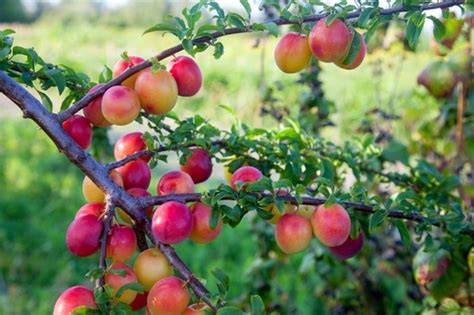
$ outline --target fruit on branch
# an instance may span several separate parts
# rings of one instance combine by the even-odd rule
[[[280,69],[281,70],[286,73],[296,73],[301,71],[306,68],[310,61],[312,55],[310,50],[307,36],[294,32],[289,32],[282,37],[277,44],[274,51],[274,56],[275,62]]]
[[[334,204],[326,208],[325,205],[321,205],[316,208],[311,217],[311,223],[314,234],[319,240],[323,244],[329,247],[333,247],[342,245],[346,241],[349,236],[351,227],[351,220],[349,215],[345,209],[339,204]]]
[[[243,166],[235,171],[232,175],[230,182],[230,186],[235,189],[237,189],[237,183],[249,183],[259,181],[263,176],[263,174],[257,168],[250,166]]]
[[[353,239],[349,236],[346,241],[342,244],[338,246],[334,247],[329,247],[330,252],[342,260],[345,260],[355,256],[359,253],[363,246],[364,242],[364,235],[362,231],[360,231],[358,237],[355,239]]]
[[[178,90],[178,95],[188,97],[197,94],[200,89],[202,85],[202,75],[199,67],[195,61],[191,58],[186,56],[180,56],[175,58],[168,64],[167,68],[170,74],[172,75],[176,82]]]
[[[76,308],[82,307],[97,308],[94,298],[94,294],[92,290],[86,287],[82,286],[75,286],[67,289],[60,295],[56,301],[53,312],[53,315],[70,315]]]
[[[180,170],[190,175],[194,183],[197,184],[205,181],[211,176],[213,167],[211,159],[207,151],[201,148],[195,148],[191,150],[192,152],[191,156],[189,156],[184,164],[180,166]]]
[[[114,156],[117,161],[126,158],[126,157],[135,153],[146,149],[147,147],[145,142],[143,138],[143,134],[140,132],[133,132],[124,135],[119,138],[115,144],[114,149]],[[151,155],[146,155],[139,158],[147,162],[151,159]]]
[[[104,212],[105,208],[105,204],[103,203],[88,203],[84,205],[76,212],[75,219],[79,218],[79,217],[91,214],[97,216],[95,217],[100,217]]]
[[[162,176],[159,181],[157,185],[157,195],[162,196],[172,194],[179,194],[194,193],[194,183],[190,175],[184,172],[180,171],[170,171]]]
[[[133,66],[137,65],[144,61],[144,59],[140,57],[136,56],[129,56],[128,59],[130,60],[121,59],[117,61],[113,68],[113,78],[117,77],[129,68]],[[135,82],[139,73],[136,73],[128,78],[122,82],[122,85],[126,86],[132,89],[134,88]]]
[[[145,292],[141,293],[137,293],[137,294],[135,298],[130,305],[131,309],[134,311],[136,311],[144,308],[146,305],[147,304],[148,292]]]
[[[121,174],[123,180],[124,188],[127,190],[133,188],[139,188],[146,189],[149,187],[151,180],[151,169],[145,161],[138,159],[139,160],[131,161],[116,170]]]
[[[278,245],[281,250],[286,253],[289,254],[300,252],[308,247],[312,237],[312,230],[311,225],[308,219],[300,215],[287,213],[281,217],[275,227],[275,238]]]
[[[78,115],[74,115],[63,122],[62,126],[67,134],[84,150],[88,148],[92,140],[92,129],[90,123],[88,119],[82,116]]]
[[[140,102],[136,92],[130,88],[125,86],[113,86],[106,91],[103,95],[102,102],[102,112],[106,120],[116,125],[126,125],[132,122],[137,118],[140,111]]]
[[[90,203],[96,202],[103,203],[105,199],[105,195],[100,188],[96,186],[94,182],[87,176],[83,179],[82,188],[83,194],[86,200]],[[115,183],[123,188],[123,181],[121,176],[119,172],[115,170],[110,171],[110,176]]]
[[[205,311],[210,309],[209,308],[205,303],[194,303],[188,307],[182,315],[204,315],[206,314]]]
[[[191,233],[193,226],[193,217],[190,209],[183,203],[176,201],[169,201],[159,206],[154,213],[152,220],[152,231],[154,236],[159,242],[167,244],[176,244],[186,239]]]
[[[127,193],[133,196],[138,197],[143,197],[152,196],[149,192],[142,188],[132,188],[128,190],[127,189]],[[122,220],[130,225],[131,221],[131,220],[129,216],[123,210],[119,208],[117,212]],[[146,208],[145,207],[144,211],[147,216],[147,217],[151,219],[153,215],[153,206],[150,206]]]
[[[417,79],[417,83],[424,86],[433,96],[439,98],[448,97],[452,93],[457,82],[455,75],[447,63],[442,60],[438,60],[427,65],[422,71],[419,75]]]
[[[138,255],[135,262],[133,267],[137,277],[138,282],[143,285],[145,291],[150,291],[154,284],[160,280],[173,274],[173,270],[168,260],[158,248],[149,248]]]
[[[341,68],[349,70],[357,68],[361,64],[365,57],[366,53],[366,46],[365,41],[362,35],[358,32],[354,31],[353,39],[352,39],[349,51],[346,57],[334,63]]]
[[[107,121],[103,115],[102,110],[102,94],[90,102],[83,110],[84,116],[89,120],[92,125],[99,127],[107,127],[113,125],[108,121]],[[98,84],[90,89],[88,93],[91,93],[99,89],[99,88],[105,84]]]
[[[153,315],[174,315],[181,314],[186,310],[190,300],[190,295],[182,280],[174,276],[170,276],[160,280],[151,289],[148,296],[147,305],[149,312]]]
[[[100,237],[103,227],[102,223],[97,216],[91,214],[81,216],[73,220],[69,226],[66,233],[66,244],[71,253],[80,257],[86,257],[94,254],[100,248]]]
[[[176,82],[171,74],[164,70],[160,70],[153,72],[151,67],[140,72],[135,84],[135,90],[137,93],[140,100],[141,106],[147,113],[158,115],[166,113],[172,110],[177,101],[178,93],[178,88]]]
[[[352,36],[351,32],[344,22],[338,19],[333,20],[330,25],[326,25],[327,17],[318,21],[311,31],[308,39],[310,48],[314,56],[319,60],[325,62],[336,62],[345,58],[351,46]]]
[[[137,282],[136,276],[133,270],[125,264],[121,262],[113,262],[109,267],[109,268],[105,275],[105,283],[109,285],[114,291],[116,295],[120,289],[120,288],[128,284]],[[116,297],[117,300],[126,304],[129,304],[133,302],[138,292],[128,289],[126,289],[120,297]],[[111,270],[120,271],[125,273],[125,276],[111,272]]]
[[[137,246],[137,239],[135,234],[132,228],[128,226],[124,225],[113,225],[110,230],[109,234],[107,238],[106,249],[106,257],[115,262],[126,262],[132,257],[136,250]]]
[[[210,225],[210,220],[212,212],[211,208],[205,204],[200,202],[196,202],[190,208],[192,213],[193,221],[193,226],[192,231],[190,235],[190,239],[197,243],[203,244],[208,243],[218,237],[222,229],[222,220],[219,216],[216,227],[213,230]]]

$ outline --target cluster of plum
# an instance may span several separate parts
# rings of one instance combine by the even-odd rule
[[[178,95],[186,97],[193,96],[200,90],[202,83],[202,76],[199,66],[192,58],[185,56],[180,56],[173,59],[168,65],[168,71],[162,69],[154,71],[151,67],[145,69],[124,80],[121,85],[111,87],[101,96],[96,98],[85,107],[83,111],[84,115],[75,115],[63,122],[63,128],[83,149],[87,149],[92,139],[92,131],[91,124],[98,127],[108,127],[112,125],[126,125],[134,121],[138,116],[141,109],[150,114],[158,115],[166,113],[172,110],[176,104]],[[113,76],[117,77],[129,68],[143,62],[142,57],[130,56],[127,60],[123,59],[119,60],[113,68]],[[103,84],[96,84],[89,92],[93,92],[100,88]]]
[[[286,73],[294,73],[302,71],[309,64],[312,55],[320,61],[325,62],[333,63],[342,68],[350,70],[359,66],[362,62],[366,53],[366,46],[365,41],[362,35],[356,31],[351,31],[342,20],[336,19],[327,25],[327,19],[325,18],[318,21],[311,31],[308,37],[302,34],[294,32],[289,32],[282,37],[275,48],[274,53],[275,62],[280,69]]]
[[[302,251],[308,247],[313,235],[323,244],[328,247],[333,254],[343,260],[353,257],[361,250],[364,240],[364,236],[361,231],[355,239],[350,238],[351,224],[351,219],[345,208],[338,204],[334,204],[327,207],[323,205],[316,207],[302,205],[298,206],[286,203],[282,214],[275,204],[271,204],[266,210],[271,212],[273,215],[269,221],[271,224],[275,224],[275,239],[280,249],[287,254],[293,254]],[[237,190],[236,183],[250,183],[260,180],[263,176],[261,172],[256,168],[251,166],[243,166],[234,172],[230,178],[230,186]],[[278,195],[283,196],[288,193],[284,190],[278,190]]]
[[[188,307],[190,296],[182,281],[172,275],[173,270],[166,257],[156,248],[151,248],[140,253],[136,258],[132,269],[126,263],[136,254],[137,242],[135,232],[131,226],[132,220],[124,211],[118,208],[118,214],[122,222],[114,222],[109,231],[106,244],[106,257],[112,261],[105,275],[105,283],[118,292],[124,285],[137,282],[144,286],[145,294],[139,294],[132,290],[126,290],[116,300],[130,305],[134,311],[147,306],[150,314],[182,314]],[[189,207],[182,202],[171,201],[162,204],[154,211],[153,206],[144,209],[145,214],[152,220],[152,232],[157,241],[166,244],[176,244],[188,238],[197,243],[207,243],[218,237],[222,228],[222,220],[219,220],[217,225],[213,230],[209,225],[211,210],[207,205],[197,202]],[[78,210],[66,233],[66,244],[71,253],[80,257],[86,257],[94,254],[99,250],[105,207],[105,194],[86,176],[83,182],[83,194],[88,203]],[[205,149],[194,148],[191,155],[181,167],[181,170],[171,171],[163,175],[157,183],[157,194],[161,196],[194,192],[194,185],[206,181],[211,175],[213,166],[209,155]],[[148,155],[130,162],[110,173],[112,179],[132,196],[149,196],[148,190],[151,180],[151,172],[147,162],[151,159]],[[74,287],[65,291],[59,298],[55,306],[54,315],[69,314],[72,309],[81,306],[96,307],[92,303],[84,304],[84,299],[92,294],[92,290],[82,287]],[[134,132],[122,136],[115,144],[114,155],[117,160],[145,149],[146,145],[140,132]],[[199,314],[204,305],[190,305],[187,314]],[[123,270],[125,276],[110,271]]]

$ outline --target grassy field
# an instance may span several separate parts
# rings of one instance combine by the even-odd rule
[[[56,296],[67,286],[86,282],[82,276],[96,263],[96,258],[78,259],[70,255],[64,245],[64,234],[73,214],[84,202],[80,189],[82,175],[60,155],[49,140],[29,122],[20,121],[20,111],[4,98],[0,98],[0,186],[3,190],[0,194],[0,314],[50,314]],[[321,77],[327,97],[336,103],[334,118],[337,126],[326,130],[325,135],[337,142],[348,140],[368,110],[379,107],[396,114],[402,114],[403,120],[393,127],[396,133],[406,136],[419,124],[428,119],[432,119],[437,107],[436,103],[415,86],[416,75],[432,56],[429,52],[411,54],[396,47],[389,51],[379,51],[369,56],[359,69],[349,72],[339,69],[332,65],[324,65]],[[283,97],[293,112],[297,112],[298,96],[302,88],[294,83],[297,75],[284,75],[274,65],[272,56],[275,38],[264,39],[258,48],[254,47],[257,36],[230,36],[223,41],[226,52],[221,59],[215,61],[210,52],[198,55],[197,59],[204,76],[204,87],[197,97],[179,100],[176,112],[183,117],[199,113],[218,126],[227,127],[232,118],[219,108],[218,104],[226,104],[234,108],[241,119],[250,125],[271,128],[278,127],[274,120],[259,116],[259,87],[262,79],[269,85],[278,80],[285,88],[276,94]],[[123,51],[128,51],[130,55],[150,56],[176,43],[170,37],[157,34],[142,35],[143,28],[123,28],[82,23],[71,25],[44,19],[33,25],[26,26],[18,25],[8,26],[16,29],[16,44],[33,48],[48,61],[68,65],[96,79],[104,64],[112,67]],[[221,237],[210,246],[200,246],[187,242],[178,246],[178,252],[199,276],[206,278],[214,267],[222,268],[231,276],[232,288],[231,297],[239,296],[245,285],[245,273],[255,262],[256,239],[250,235],[249,226],[244,223],[234,230],[226,226]],[[277,279],[289,292],[301,292],[305,290],[305,281],[294,281],[293,273],[301,261],[301,256],[296,255],[284,263]],[[299,305],[306,305],[305,312],[319,310],[318,301],[311,300],[311,294],[295,295]],[[222,168],[217,166],[209,186],[223,181]],[[136,126],[112,128],[112,139]],[[155,169],[151,191],[164,168]],[[59,96],[53,94],[54,99],[59,101]],[[423,117],[413,113],[424,113]]]

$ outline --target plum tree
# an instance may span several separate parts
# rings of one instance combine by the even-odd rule
[[[199,314],[203,311],[238,314],[243,312],[228,302],[229,277],[222,271],[214,270],[218,292],[212,294],[178,255],[172,246],[189,239],[204,244],[216,238],[225,224],[235,227],[248,216],[250,223],[262,219],[276,222],[276,226],[254,224],[250,230],[264,238],[257,243],[260,258],[252,271],[267,306],[259,296],[252,296],[249,303],[240,301],[244,308],[256,314],[281,308],[294,311],[292,307],[274,306],[267,282],[277,267],[290,258],[284,256],[309,249],[301,269],[305,272],[323,263],[326,271],[337,259],[317,259],[329,251],[342,260],[356,256],[363,246],[365,234],[372,250],[380,245],[373,241],[381,227],[390,229],[387,234],[408,249],[420,245],[411,243],[410,233],[417,234],[426,245],[429,259],[416,259],[416,281],[437,300],[458,293],[464,280],[469,281],[465,259],[473,245],[469,208],[474,204],[464,189],[456,190],[472,168],[465,156],[455,161],[445,161],[440,169],[424,160],[417,162],[399,157],[400,146],[381,146],[372,136],[339,146],[307,131],[300,123],[286,116],[275,129],[253,128],[238,120],[227,130],[220,130],[198,115],[182,120],[174,113],[169,113],[175,106],[178,96],[193,96],[202,86],[202,74],[196,62],[187,56],[175,57],[166,72],[161,61],[184,50],[192,56],[211,47],[215,48],[214,56],[219,57],[223,52],[222,36],[264,30],[277,34],[279,25],[293,25],[295,32],[284,34],[273,53],[278,67],[289,73],[304,70],[310,60],[334,63],[343,69],[353,69],[363,62],[366,52],[366,41],[380,24],[398,14],[405,14],[407,43],[413,49],[426,17],[424,11],[462,5],[462,0],[452,0],[436,3],[415,2],[411,5],[397,4],[384,8],[372,3],[359,3],[356,11],[351,5],[322,6],[320,13],[314,6],[296,2],[284,7],[274,1],[266,1],[266,5],[282,16],[269,22],[259,23],[250,20],[251,8],[247,1],[240,1],[249,17],[244,17],[232,12],[228,13],[214,1],[200,1],[183,11],[183,18],[173,18],[150,28],[145,32],[166,31],[177,37],[181,43],[147,60],[124,55],[114,67],[113,78],[101,78],[102,85],[97,85],[71,69],[47,63],[29,50],[14,46],[10,30],[0,32],[0,91],[17,104],[27,118],[32,118],[72,163],[85,173],[82,189],[87,204],[80,208],[66,233],[66,246],[75,255],[83,257],[99,252],[99,267],[88,273],[88,277],[96,281],[95,293],[88,289],[66,290],[57,301],[59,315],[74,310],[103,314],[126,313],[146,307],[149,314]],[[419,80],[437,97],[445,97],[455,93],[454,84],[460,84],[456,139],[463,139],[470,126],[464,129],[466,90],[471,76],[468,58],[436,62]],[[134,132],[120,137],[114,148],[115,161],[104,165],[85,152],[91,140],[86,131],[91,129],[89,118],[95,127],[130,124],[133,120],[150,128],[146,133]],[[158,180],[156,197],[146,192],[151,180],[151,168],[167,160],[169,151],[188,157],[179,171],[167,172]],[[232,172],[229,182],[196,194],[194,185],[207,180],[213,171],[210,156],[217,162],[225,162]],[[59,112],[52,113],[53,107],[47,94],[41,92],[42,104],[18,83],[39,89],[57,88],[59,93],[68,92]],[[326,284],[344,284],[341,271],[319,277],[332,277]],[[430,16],[435,25],[435,36],[442,37],[437,17]],[[439,267],[426,264],[437,250]],[[138,247],[140,251],[132,269],[125,262],[131,260]],[[379,190],[381,183],[391,183],[388,191]],[[28,63],[19,62],[17,56],[27,54]],[[320,240],[308,248],[313,234]],[[116,224],[117,213],[127,225]],[[446,168],[447,164],[457,165],[457,172]],[[403,164],[406,172],[400,173],[398,162]],[[74,120],[81,122],[81,128],[75,129]],[[76,115],[82,108],[87,118]],[[357,238],[351,238],[351,230],[358,233]],[[205,15],[210,17],[208,22],[199,19]],[[322,251],[321,244],[329,248]],[[381,265],[374,269],[387,269]]]

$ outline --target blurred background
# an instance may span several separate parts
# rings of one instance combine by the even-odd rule
[[[198,113],[220,128],[227,128],[234,118],[218,107],[221,103],[235,109],[240,119],[253,127],[276,128],[282,115],[296,116],[314,132],[340,144],[368,132],[376,136],[391,135],[382,141],[397,141],[400,155],[423,154],[419,143],[428,143],[444,154],[453,151],[452,141],[428,141],[439,128],[439,115],[442,104],[416,84],[417,75],[426,64],[436,57],[430,47],[430,21],[415,53],[407,48],[403,36],[403,27],[393,23],[382,26],[368,44],[370,53],[360,67],[353,71],[347,71],[330,64],[313,65],[312,82],[297,75],[283,74],[274,64],[273,51],[277,39],[260,34],[229,36],[224,39],[225,53],[218,61],[214,59],[211,51],[196,56],[203,74],[204,86],[196,97],[179,99],[175,112],[182,118]],[[23,120],[17,107],[0,94],[0,314],[50,314],[56,297],[68,286],[87,282],[83,275],[97,264],[97,257],[82,259],[71,256],[65,245],[65,232],[77,209],[85,203],[81,191],[82,174],[67,161],[41,131],[30,121]],[[372,298],[378,302],[362,301],[367,305],[380,303],[387,314],[412,314],[420,309],[421,296],[415,285],[407,258],[402,270],[394,270],[390,263],[394,255],[375,257],[369,255],[372,248],[365,248],[358,261],[335,264],[316,243],[312,254],[304,253],[287,258],[272,251],[264,266],[258,257],[263,236],[272,239],[265,227],[250,218],[234,229],[226,226],[220,238],[205,247],[187,241],[177,247],[177,251],[199,277],[206,278],[211,290],[216,290],[209,275],[212,268],[219,267],[229,274],[231,282],[229,297],[237,301],[244,300],[249,292],[261,291],[260,275],[271,272],[270,288],[264,289],[284,306],[282,313],[303,314],[337,313],[340,306],[360,303],[360,272],[365,272],[367,283],[374,285]],[[193,1],[92,0],[66,1],[0,0],[0,28],[14,28],[16,45],[34,48],[46,61],[67,65],[90,76],[96,82],[105,64],[111,68],[125,50],[130,55],[149,57],[177,43],[172,37],[155,33],[142,35],[144,30],[162,20],[168,15],[177,15]],[[222,166],[216,165],[211,180],[197,189],[202,191],[225,181]],[[159,165],[154,171],[150,192],[154,193],[159,176],[166,171],[177,167],[177,161],[165,166]],[[107,133],[112,144],[122,133],[142,128],[134,124],[124,127],[114,127]],[[239,10],[238,1],[219,1],[224,8]],[[61,98],[53,90],[49,96],[59,104]],[[318,103],[317,110],[307,104],[309,100]],[[461,39],[453,49],[461,49],[464,44]],[[325,276],[330,265],[332,278]],[[374,246],[399,246],[395,244],[379,244]],[[410,257],[410,253],[403,253],[399,258]],[[254,17],[264,20],[264,13]]]

